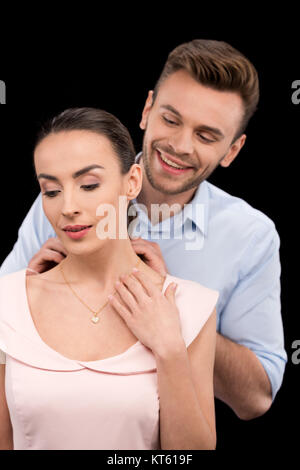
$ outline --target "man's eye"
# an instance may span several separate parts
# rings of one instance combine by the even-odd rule
[[[164,121],[169,124],[176,125],[177,123],[176,122],[169,119],[164,116],[163,117]]]
[[[199,136],[204,142],[211,143],[215,142],[215,140],[209,139],[201,134],[198,134]]]
[[[87,191],[90,191],[98,187],[99,187],[99,183],[95,183],[97,184],[84,185],[80,186],[83,188]]]

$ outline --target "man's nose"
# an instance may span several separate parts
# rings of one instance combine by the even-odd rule
[[[188,129],[180,128],[182,129],[179,129],[173,134],[169,137],[168,142],[170,146],[176,154],[180,155],[183,154],[189,154],[193,153],[193,132]]]

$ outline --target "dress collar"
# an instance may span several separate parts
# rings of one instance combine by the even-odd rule
[[[0,349],[13,358],[18,361],[40,369],[56,371],[74,371],[84,369],[88,369],[100,372],[121,375],[130,375],[156,371],[156,362],[153,354],[151,350],[138,341],[124,352],[115,356],[95,361],[82,361],[69,359],[53,349],[44,342],[36,329],[30,312],[26,289],[26,269],[24,269],[12,274],[18,278],[11,279],[15,291],[19,292],[18,301],[14,306],[14,300],[10,294],[9,299],[11,301],[6,318],[1,320],[0,331]],[[166,288],[172,281],[172,276],[167,275],[165,279],[162,291],[164,292]],[[9,275],[5,281],[2,277],[2,288],[5,289],[3,282],[9,282]],[[8,287],[8,293],[12,290]]]

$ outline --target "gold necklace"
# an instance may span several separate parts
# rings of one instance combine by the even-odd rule
[[[78,299],[82,304],[83,304],[94,314],[92,318],[91,316],[91,321],[95,324],[97,324],[99,320],[98,314],[104,309],[107,304],[108,304],[109,300],[106,301],[104,305],[102,305],[98,311],[95,311],[90,308],[78,295],[73,289],[72,287],[65,277],[61,264],[60,262],[59,264],[59,268],[61,272],[65,282],[69,287],[73,293]],[[139,259],[135,266],[136,267],[138,266],[141,260]],[[115,290],[112,295],[113,295],[117,292]]]

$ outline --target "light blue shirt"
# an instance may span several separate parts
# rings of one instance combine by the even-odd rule
[[[280,240],[273,221],[260,211],[255,209],[243,200],[227,193],[205,180],[198,188],[191,202],[173,217],[168,218],[153,226],[142,208],[136,207],[138,215],[135,224],[130,226],[131,236],[138,236],[159,243],[169,274],[185,279],[194,280],[207,287],[217,290],[220,294],[217,306],[217,331],[225,337],[252,350],[263,365],[271,383],[273,400],[281,385],[287,359],[284,343],[280,296],[280,278],[281,270],[279,252]],[[18,231],[18,238],[11,252],[4,261],[0,270],[0,276],[23,269],[48,238],[56,236],[54,231],[43,211],[41,192],[36,199]]]

